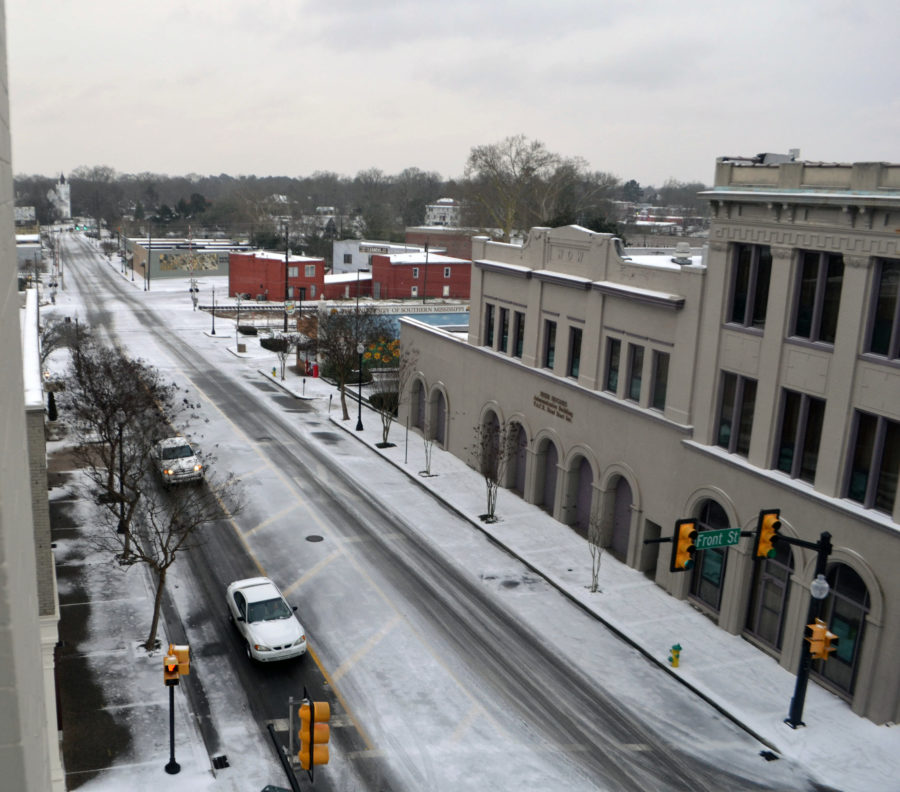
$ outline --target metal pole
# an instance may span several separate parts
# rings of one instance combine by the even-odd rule
[[[285,222],[285,272],[284,299],[285,303],[283,331],[286,333],[288,330],[288,320],[287,307],[286,305],[288,298],[289,246],[288,226]]]
[[[170,735],[170,758],[168,763],[165,767],[166,772],[171,775],[177,774],[181,770],[180,765],[176,762],[175,757],[174,724],[174,697],[175,685],[169,686],[169,697],[170,711],[169,715]]]
[[[802,720],[806,692],[812,661],[809,641],[803,640],[800,662],[793,696],[791,700],[789,715],[785,720],[786,724],[793,728],[805,725]],[[832,551],[831,536],[829,532],[822,532],[817,547],[817,558],[813,581],[820,574],[824,575],[828,557]],[[822,601],[810,595],[810,602],[808,610],[807,624],[813,624],[820,613]]]
[[[150,267],[152,259],[152,223],[148,222],[148,253],[145,271],[145,290],[150,290]]]
[[[216,287],[212,286],[212,324],[211,335],[216,335],[215,328],[215,288]]]
[[[358,346],[358,369],[359,367],[358,376],[358,419],[356,427],[356,431],[362,431],[364,427],[361,418],[361,407],[362,399],[361,395],[362,377],[362,346],[361,342]]]

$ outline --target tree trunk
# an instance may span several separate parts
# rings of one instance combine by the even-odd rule
[[[154,603],[153,615],[149,634],[144,647],[149,651],[155,649],[156,638],[161,608],[161,603],[164,590],[167,568],[157,568],[157,585]]]
[[[342,382],[340,390],[341,399],[342,415],[342,420],[346,421],[349,420],[349,414],[346,397],[346,386]]]

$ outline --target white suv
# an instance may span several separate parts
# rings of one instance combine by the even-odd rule
[[[159,441],[153,448],[152,457],[163,482],[167,486],[172,484],[193,481],[198,483],[203,479],[204,469],[195,451],[188,441],[182,437],[173,437]]]

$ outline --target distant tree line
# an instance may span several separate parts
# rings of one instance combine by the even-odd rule
[[[405,227],[424,224],[426,205],[444,197],[455,199],[463,205],[463,225],[480,229],[498,229],[504,240],[535,225],[555,226],[576,223],[598,231],[617,231],[611,201],[649,202],[701,210],[696,194],[705,185],[668,180],[661,188],[642,186],[634,179],[623,182],[611,173],[589,170],[582,157],[568,157],[549,151],[543,143],[516,134],[497,143],[472,147],[462,178],[445,180],[437,173],[410,167],[393,176],[373,167],[350,177],[323,170],[301,177],[208,175],[171,176],[151,173],[122,174],[107,166],[79,167],[68,175],[73,217],[90,217],[112,231],[133,235],[144,234],[150,225],[161,234],[188,235],[221,231],[230,236],[245,236],[264,248],[283,246],[285,224],[292,244],[318,256],[318,248],[330,248],[331,239],[358,237],[403,241]],[[34,205],[39,224],[54,222],[54,208],[47,195],[58,178],[39,175],[17,175],[14,180],[17,205]],[[318,206],[335,207],[335,222],[327,229],[304,227],[294,221],[314,215]]]

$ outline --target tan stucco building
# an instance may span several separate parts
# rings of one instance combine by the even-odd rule
[[[900,577],[900,499],[897,495],[900,435],[900,165],[808,163],[782,158],[717,161],[715,187],[706,193],[713,216],[707,248],[630,256],[616,238],[577,227],[533,228],[523,246],[473,239],[471,321],[467,337],[404,319],[402,345],[418,349],[419,370],[411,383],[410,424],[469,462],[476,425],[510,425],[516,439],[504,484],[582,533],[598,520],[609,552],[709,615],[723,629],[742,636],[792,671],[799,663],[816,555],[814,550],[782,543],[776,558],[755,562],[749,535],[733,546],[702,551],[690,572],[670,572],[670,544],[645,544],[645,540],[671,536],[677,518],[696,517],[704,529],[736,527],[753,532],[761,509],[781,509],[782,535],[815,543],[828,530],[833,546],[825,574],[831,587],[820,612],[840,638],[838,651],[825,663],[814,662],[811,677],[847,700],[854,711],[879,723],[900,720]]]

